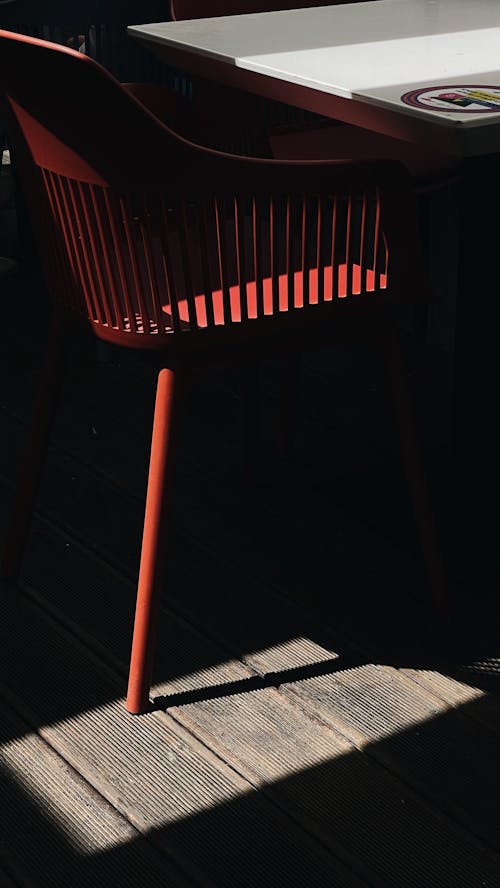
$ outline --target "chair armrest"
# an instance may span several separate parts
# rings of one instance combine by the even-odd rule
[[[262,110],[257,97],[217,84],[199,82],[196,86],[193,96],[187,97],[177,90],[154,83],[123,83],[124,88],[167,126],[198,145],[261,157],[272,157],[271,147],[266,133]]]
[[[163,123],[186,137],[191,138],[194,134],[196,128],[193,116],[193,110],[188,100],[178,91],[155,83],[140,83],[130,82],[121,84],[131,94]]]

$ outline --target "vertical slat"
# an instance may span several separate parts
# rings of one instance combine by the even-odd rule
[[[362,293],[365,291],[366,287],[364,279],[364,265],[363,261],[364,251],[365,226],[366,214],[366,194],[364,191],[361,200],[359,231],[359,265],[360,269],[359,276],[359,288],[358,293]]]
[[[240,295],[241,315],[242,322],[248,321],[248,305],[247,290],[246,267],[245,223],[245,215],[240,203],[241,199],[235,196],[234,202],[235,238],[237,271],[238,283]]]
[[[223,301],[224,325],[232,324],[232,317],[230,301],[230,292],[227,280],[227,254],[224,213],[221,210],[221,203],[216,197],[214,203],[214,207],[216,227],[217,249],[219,265],[219,272]]]
[[[310,299],[309,273],[308,262],[307,224],[308,222],[307,201],[307,197],[303,194],[301,204],[301,264],[303,295],[303,307],[308,306]]]
[[[72,260],[74,243],[74,236],[72,231],[68,227],[65,220],[66,211],[66,207],[62,185],[57,176],[48,174],[46,178],[46,182],[48,186],[47,195],[54,211],[54,216],[58,221],[58,226],[63,238],[68,259],[74,275],[74,268]],[[66,262],[62,262],[62,266],[66,272],[67,267]],[[71,278],[67,275],[68,285]]]
[[[168,210],[163,201],[160,206],[160,236],[162,251],[162,265],[171,315],[173,328],[174,332],[180,332],[181,328],[178,307],[178,296],[172,272],[173,264],[172,266],[170,243],[170,224],[168,218]],[[173,215],[173,208],[170,213]]]
[[[68,183],[69,198],[72,206],[73,214],[75,221],[75,256],[79,273],[79,281],[84,293],[87,310],[90,316],[95,319],[99,319],[102,324],[102,314],[95,291],[94,283],[90,274],[85,260],[86,256],[86,235],[84,223],[82,217],[81,210],[78,204],[77,197],[80,198],[78,183]],[[63,266],[67,263],[63,262]]]
[[[206,215],[207,208],[204,202],[198,208],[198,219],[200,234],[200,252],[202,279],[208,328],[213,328],[215,324],[210,266],[208,251],[208,229]]]
[[[133,331],[132,318],[135,317],[131,299],[127,277],[124,265],[121,233],[117,227],[117,213],[115,208],[111,203],[108,190],[104,190],[104,198],[107,209],[112,237],[116,248],[115,252],[119,278],[123,300],[123,304],[121,307],[120,328],[124,328],[124,317],[130,318],[130,327]]]
[[[83,191],[83,186],[78,182],[75,197],[75,204],[77,192],[80,205],[78,214],[81,221],[82,233],[82,238],[80,242],[83,260],[92,302],[94,307],[93,315],[100,325],[105,323],[105,318],[97,291],[93,273],[93,266],[94,262],[93,257],[89,255],[88,242],[88,236],[89,222],[88,215],[85,211],[86,205],[86,197]]]
[[[133,282],[140,316],[144,322],[144,318],[147,313],[142,294],[142,285],[136,250],[135,239],[131,230],[130,222],[131,210],[134,210],[129,204],[129,200],[121,198],[120,205],[130,261]],[[138,332],[138,324],[135,315],[135,310],[133,310],[130,320],[130,325],[131,331]],[[137,217],[133,217],[135,222]]]
[[[272,293],[272,302],[273,316],[279,313],[279,258],[280,254],[279,245],[279,208],[275,204],[275,198],[270,197],[270,253],[271,271]]]
[[[151,306],[153,310],[153,320],[157,327],[158,333],[163,325],[162,316],[163,318],[161,299],[158,290],[158,284],[151,249],[153,238],[151,223],[151,215],[149,205],[145,197],[144,201],[141,228],[142,240],[147,276],[149,283],[149,290],[151,298]]]
[[[71,265],[71,251],[69,247],[68,234],[63,219],[63,212],[59,198],[56,180],[56,176],[43,170],[43,175],[47,196],[52,210],[54,225],[58,219],[58,226],[62,234],[65,245],[66,252]],[[59,274],[62,269],[67,281],[66,286],[71,293],[75,285],[70,279],[65,256],[58,256],[59,260],[54,267],[54,273]],[[56,239],[55,247],[58,253],[60,252],[60,246],[58,240]]]
[[[64,232],[66,247],[66,255],[62,257],[61,266],[66,270],[69,262],[74,274],[74,260],[78,264],[80,245],[86,244],[84,226],[75,201],[71,200],[74,193],[75,184],[62,177],[54,176],[57,191],[60,196],[62,207],[60,205],[61,217],[61,226]],[[91,284],[93,300],[86,300],[88,306],[89,301],[93,302],[95,310],[94,318],[98,318],[101,324],[106,322],[106,316],[97,292],[94,278],[92,276],[92,268],[87,268],[87,277]],[[82,237],[79,241],[76,234],[75,221],[82,232]],[[68,287],[70,292],[74,291],[75,283],[74,280]],[[71,239],[71,247],[68,246],[67,236],[68,232]],[[74,213],[71,212],[70,203],[74,209]],[[69,201],[67,196],[66,190],[69,194]],[[70,223],[73,215],[73,224]],[[81,285],[84,280],[79,280]],[[61,269],[57,269],[60,274]]]
[[[113,308],[114,318],[112,319],[111,326],[122,326],[121,321],[121,309],[108,247],[108,238],[104,228],[103,214],[98,204],[98,198],[102,193],[102,189],[97,190],[97,187],[90,185],[90,195],[100,241],[104,268],[106,279],[104,282],[100,263],[97,263],[99,267],[100,281],[102,288],[103,300],[110,316],[109,307],[108,292],[111,298]]]
[[[94,231],[94,224],[90,217],[88,200],[85,194],[83,187],[79,185],[79,191],[86,228],[90,245],[90,257],[87,252],[88,260],[88,271],[93,283],[93,291],[95,295],[96,303],[100,305],[101,311],[107,325],[112,326],[112,320],[106,298],[104,284],[101,272],[98,248]],[[97,280],[97,286],[93,274],[94,273]]]
[[[317,201],[316,238],[316,260],[317,276],[318,298],[318,305],[324,302],[324,286],[323,253],[323,218],[324,202],[318,194]]]
[[[273,248],[274,244],[273,239],[273,199],[271,195],[266,198],[266,218],[267,236],[265,246],[265,255],[269,264],[269,271],[266,265],[265,273],[266,279],[270,278],[271,282],[270,300],[268,300],[269,311],[273,317],[277,312],[277,307],[274,287],[272,286],[273,278]]]
[[[389,254],[389,249],[388,245],[387,238],[384,231],[383,236],[384,252],[384,273],[386,277],[385,286],[387,288],[388,278]]]
[[[191,329],[198,329],[198,322],[194,295],[193,279],[191,271],[191,259],[189,249],[190,238],[189,234],[186,201],[181,200],[180,205],[180,251],[183,271],[184,295],[186,299],[188,307],[189,323]]]
[[[339,285],[338,250],[338,233],[337,229],[338,209],[338,198],[334,195],[332,202],[331,227],[331,245],[330,258],[332,270],[332,299],[337,299],[339,295]]]
[[[377,279],[378,267],[379,246],[380,228],[380,196],[377,188],[375,196],[375,211],[374,234],[373,272],[374,276],[374,285],[375,289],[378,289]]]
[[[293,210],[291,202],[291,197],[288,195],[286,199],[286,219],[285,226],[286,248],[286,275],[287,279],[286,296],[286,310],[290,311],[290,295],[294,301],[294,292],[295,288],[294,281],[293,258],[293,236],[292,213]]]
[[[352,195],[349,195],[347,199],[346,237],[345,253],[346,271],[346,297],[352,296],[352,285],[353,281],[352,276],[352,242],[353,238],[351,229],[352,225],[353,212],[352,201]]]
[[[262,264],[262,234],[259,213],[260,206],[254,196],[252,199],[252,232],[254,273],[256,285],[257,318],[264,317],[263,273]]]
[[[389,249],[386,234],[384,228],[384,219],[383,215],[384,209],[381,199],[380,192],[378,189],[379,213],[379,220],[380,232],[379,237],[381,242],[382,268],[379,273],[386,275],[386,281],[385,286],[387,286],[388,279]],[[379,279],[379,286],[381,286],[381,282]]]

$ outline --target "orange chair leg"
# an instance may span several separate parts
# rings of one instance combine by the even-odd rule
[[[449,617],[448,586],[434,510],[433,510],[423,458],[419,442],[407,381],[407,371],[404,365],[399,338],[395,331],[390,331],[383,339],[383,351],[389,373],[391,391],[398,429],[403,467],[406,475],[414,512],[421,549],[437,613],[444,618]]]
[[[177,410],[179,399],[178,392],[179,382],[170,369],[164,369],[159,372],[156,397],[141,556],[126,709],[136,715],[148,710],[156,631],[159,613],[161,588],[164,576],[165,554],[165,533],[173,464],[173,449]]]
[[[65,367],[67,329],[62,321],[56,318],[52,327],[44,365],[41,373],[29,437],[15,498],[13,511],[0,567],[0,578],[6,582],[14,583],[18,580],[28,532],[47,448]]]

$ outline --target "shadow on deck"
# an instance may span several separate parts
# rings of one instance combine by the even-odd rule
[[[260,367],[263,457],[250,483],[244,478],[238,375],[211,378],[193,395],[187,412],[175,495],[174,520],[156,666],[155,711],[137,718],[126,714],[122,704],[129,650],[152,412],[154,369],[150,360],[115,350],[99,357],[92,341],[78,341],[61,404],[26,557],[20,591],[3,588],[0,690],[3,819],[0,852],[0,884],[54,886],[145,885],[278,886],[496,887],[500,882],[498,740],[500,717],[495,545],[482,528],[457,510],[448,493],[447,469],[451,364],[447,356],[407,337],[406,348],[453,580],[454,620],[446,628],[438,624],[427,606],[408,505],[394,450],[379,371],[362,352],[305,354],[298,448],[292,461],[283,461],[276,449],[275,407],[279,398],[279,368],[270,361]],[[4,532],[43,347],[45,296],[36,278],[23,274],[1,281],[2,316],[1,483],[0,532]]]

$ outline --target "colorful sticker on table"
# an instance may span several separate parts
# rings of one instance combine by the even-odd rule
[[[414,107],[418,107],[441,112],[466,113],[500,113],[500,86],[470,85],[455,85],[438,86],[422,89],[414,89],[402,95],[401,99],[404,103]]]

